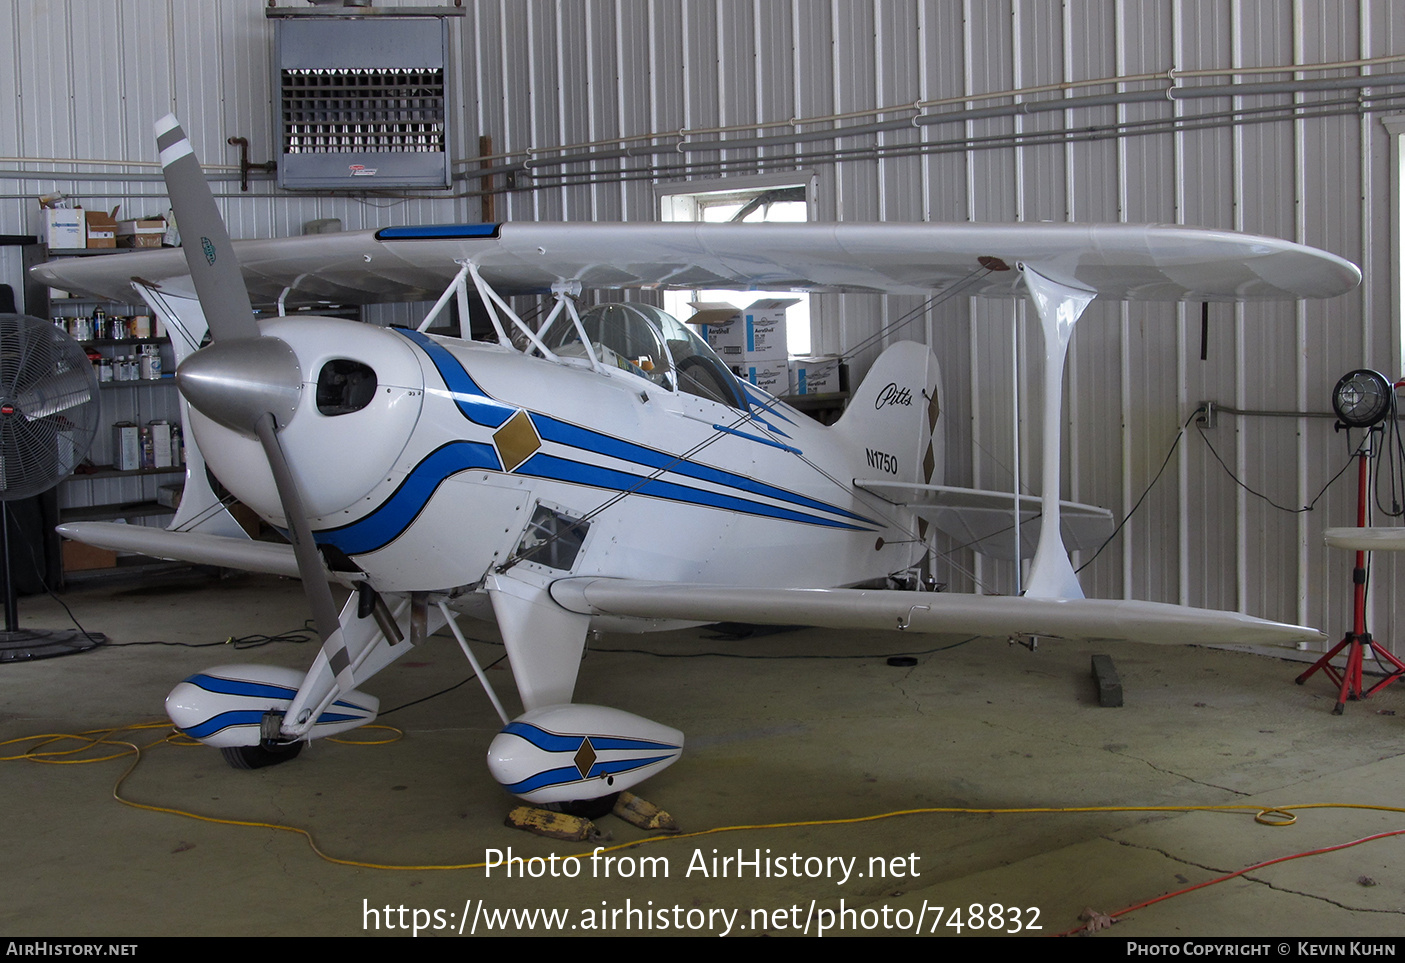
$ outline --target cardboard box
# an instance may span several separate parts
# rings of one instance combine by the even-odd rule
[[[87,240],[84,211],[77,209],[44,209],[40,211],[41,223],[41,235],[45,244],[51,249],[73,249],[86,247]],[[69,296],[65,291],[64,296]]]
[[[236,502],[228,506],[229,513],[241,526],[250,537],[257,538],[261,531],[262,525],[262,520],[249,506]]]
[[[116,248],[117,221],[111,214],[100,211],[89,210],[85,212],[87,236],[87,248]]]
[[[724,302],[691,302],[696,312],[688,323],[700,325],[700,334],[727,365],[746,367],[760,365],[769,367],[784,366],[787,356],[786,309],[799,302],[796,298],[760,299],[743,310]]]
[[[149,218],[151,219],[127,220],[118,222],[116,233],[118,247],[127,248],[161,248],[166,226],[164,218]]]
[[[178,509],[183,494],[184,482],[180,482],[159,486],[157,493],[157,501],[161,506],[173,509]]]
[[[794,395],[805,395],[835,393],[841,391],[839,370],[840,360],[836,355],[826,357],[804,357],[791,359],[790,365],[789,384],[790,393]]]
[[[788,387],[788,367],[783,363],[779,365],[759,363],[755,363],[742,367],[733,369],[742,379],[775,396],[785,395]]]
[[[69,572],[112,568],[116,566],[117,553],[110,550],[98,548],[75,541],[64,540],[62,544],[62,563],[64,571]]]

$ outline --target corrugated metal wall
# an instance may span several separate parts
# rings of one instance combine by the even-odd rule
[[[1330,388],[1344,371],[1366,364],[1395,374],[1401,352],[1391,266],[1394,177],[1379,90],[1113,102],[1049,111],[971,116],[961,111],[1165,88],[1167,72],[1338,63],[1405,53],[1405,6],[1385,0],[1065,0],[884,0],[682,0],[477,0],[454,25],[460,171],[478,168],[478,135],[490,135],[496,151],[548,160],[554,147],[599,143],[614,156],[513,174],[521,190],[495,198],[499,219],[654,219],[656,182],[791,169],[815,171],[817,220],[1065,220],[1181,223],[1270,234],[1323,247],[1361,263],[1367,280],[1360,292],[1324,304],[1212,307],[1203,362],[1198,308],[1093,304],[1078,327],[1070,354],[1064,496],[1128,512],[1158,471],[1179,427],[1203,398],[1241,409],[1328,410]],[[0,233],[30,230],[36,193],[57,187],[133,214],[160,207],[158,183],[104,180],[104,175],[154,172],[101,161],[155,161],[149,121],[170,108],[180,114],[207,164],[237,159],[225,137],[248,136],[255,161],[271,156],[270,29],[258,0],[0,0],[0,20],[12,37],[12,69],[0,75],[0,170],[78,171],[80,182],[0,178]],[[1193,429],[1121,537],[1082,574],[1089,595],[1143,598],[1234,609],[1341,630],[1350,622],[1349,556],[1322,548],[1320,529],[1353,520],[1355,492],[1345,479],[1310,514],[1287,514],[1235,485]],[[930,341],[946,368],[949,482],[1000,488],[1012,483],[1014,354],[1021,356],[1021,487],[1038,484],[1039,382],[1024,363],[1043,349],[1023,306],[955,298],[880,340],[911,336]],[[1286,506],[1303,506],[1344,463],[1348,451],[1329,420],[1224,416],[1205,437],[1246,484]],[[457,200],[277,195],[264,180],[245,196],[226,180],[219,188],[234,236],[296,233],[308,219],[340,216],[347,228],[480,218],[479,182],[467,179]],[[914,298],[822,297],[816,347],[840,352],[922,304]],[[751,143],[751,138],[920,116],[955,111],[953,123],[917,124],[810,144]],[[1405,613],[1394,562],[1383,559],[1373,574],[1372,629],[1390,639]],[[948,577],[955,588],[1011,589],[1013,571],[957,551]],[[1398,63],[1242,74],[1242,83],[1394,72]],[[638,147],[743,138],[748,145],[619,157],[619,137]],[[1316,116],[1280,120],[1241,112],[1331,100]],[[946,98],[959,102],[833,121],[814,118]],[[1185,76],[1176,83],[1187,89],[1231,82],[1230,76]],[[717,134],[712,128],[779,122],[779,126]],[[1163,78],[1087,85],[1085,81],[1150,74]],[[855,357],[863,368],[877,347]]]

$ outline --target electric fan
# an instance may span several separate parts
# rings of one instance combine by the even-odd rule
[[[5,630],[0,633],[0,661],[41,658],[85,650],[103,641],[102,635],[71,630],[19,630],[11,565],[11,519],[8,503],[45,492],[74,471],[88,453],[99,422],[98,381],[84,349],[57,326],[36,317],[0,313],[0,516],[5,604]]]

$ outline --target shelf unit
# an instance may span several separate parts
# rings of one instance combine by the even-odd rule
[[[139,352],[142,345],[159,344],[164,376],[158,379],[100,382],[101,424],[87,459],[97,470],[72,474],[57,486],[59,521],[125,520],[139,525],[147,520],[161,523],[175,511],[157,502],[159,486],[184,476],[184,467],[117,470],[112,425],[123,421],[143,425],[158,419],[180,425],[179,396],[174,387],[174,354],[168,338],[98,338],[79,341],[85,350],[112,358]],[[112,317],[151,313],[139,300],[128,303],[82,298],[50,298],[44,318],[90,316],[97,307]],[[64,565],[63,579],[84,578],[116,571],[146,570],[151,560],[87,553],[80,570]],[[54,249],[47,251],[48,258],[118,256],[131,252],[127,249]],[[113,565],[100,568],[86,567],[109,558]],[[72,559],[79,551],[69,548],[65,553]]]
[[[848,364],[842,362],[839,366],[839,391],[830,393],[819,393],[804,395],[784,395],[781,400],[792,407],[809,415],[824,425],[832,425],[842,416],[851,396],[849,370]]]
[[[786,404],[808,415],[825,425],[833,425],[843,413],[850,397],[850,391],[804,395],[787,395],[780,398]]]

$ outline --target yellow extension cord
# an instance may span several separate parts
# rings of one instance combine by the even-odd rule
[[[314,853],[324,860],[334,864],[368,869],[409,871],[483,869],[485,862],[445,865],[395,865],[371,863],[332,856],[320,849],[311,832],[303,828],[266,822],[215,817],[131,800],[121,796],[122,785],[142,761],[142,751],[159,745],[196,746],[201,744],[178,733],[165,721],[85,731],[77,734],[47,733],[0,741],[0,747],[32,741],[37,743],[18,755],[0,756],[0,762],[25,761],[50,764],[86,764],[133,756],[132,762],[114,784],[111,796],[117,801],[132,808],[174,815],[214,824],[258,828],[294,833],[303,836]],[[925,807],[857,817],[717,827],[690,833],[655,836],[591,850],[606,853],[654,843],[751,830],[831,826],[864,823],[905,816],[945,814],[987,815],[1101,813],[1136,813],[1207,812],[1252,813],[1256,822],[1268,826],[1287,826],[1296,823],[1295,811],[1313,809],[1354,809],[1405,813],[1405,808],[1371,804],[1313,803],[1264,808],[1250,805],[1189,806],[1120,806],[1003,808]],[[365,741],[331,738],[327,741],[351,745],[381,745],[398,741],[404,733],[392,726],[368,725],[361,730],[379,729],[394,733],[389,738]],[[116,738],[119,733],[152,729],[167,729],[165,736],[144,745]],[[119,751],[94,757],[68,758],[102,746],[120,747]],[[58,741],[76,741],[82,744],[70,749],[45,748]]]

